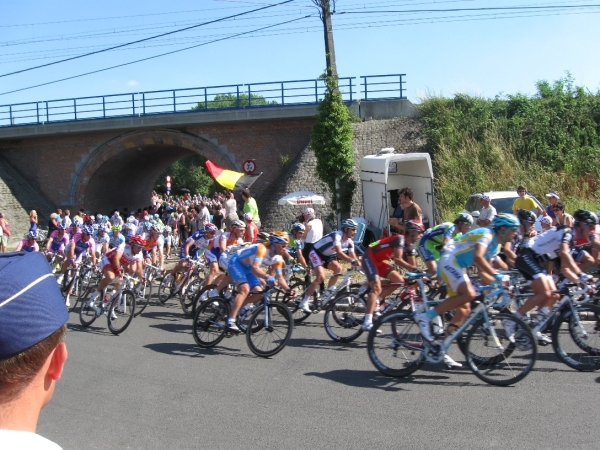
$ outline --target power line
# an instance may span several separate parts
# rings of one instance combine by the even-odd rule
[[[109,67],[88,72],[81,74],[43,83],[28,87],[0,93],[0,96],[31,89],[56,83],[89,75],[141,62],[180,52],[194,48],[225,40],[260,31],[278,26],[283,25],[315,16],[313,14],[276,24],[270,25],[253,30],[239,33],[237,34],[203,43],[188,47],[133,61]]]
[[[370,11],[348,11],[336,12],[336,14],[378,14],[401,13],[424,13],[447,12],[481,11],[508,10],[531,10],[554,9],[587,8],[600,7],[600,4],[595,4],[593,5],[567,5],[545,6],[526,6],[504,7],[493,7],[471,8],[434,9],[430,10],[426,9],[416,10],[392,10]]]
[[[255,12],[293,2],[294,0],[286,0],[282,2],[262,7],[252,10],[218,19],[168,32],[142,39],[99,50],[76,56],[28,68],[0,75],[0,78],[33,70],[85,57],[136,44],[158,38],[192,29],[202,26],[219,22]]]

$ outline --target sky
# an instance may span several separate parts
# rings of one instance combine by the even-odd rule
[[[226,20],[221,19],[277,3],[257,0],[125,0],[20,0],[14,3],[3,0],[0,5],[0,105],[79,97],[184,88],[317,78],[326,68],[322,23],[311,0],[297,0]],[[600,88],[600,58],[597,51],[600,38],[600,0],[368,0],[337,0],[333,19],[333,29],[339,77],[359,77],[363,75],[406,74],[406,96],[415,103],[429,95],[451,96],[460,93],[489,97],[517,93],[534,94],[536,80],[558,80],[569,71],[577,84],[597,93]],[[130,42],[213,20],[217,22],[118,49],[11,75],[5,74]],[[169,55],[69,80],[29,89],[25,88],[203,43],[197,47]],[[541,6],[573,6],[594,5],[598,7],[540,9]],[[473,9],[526,7],[530,9],[496,10]]]

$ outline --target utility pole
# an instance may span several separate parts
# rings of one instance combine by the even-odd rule
[[[335,13],[335,0],[312,0],[313,4],[319,9],[319,13],[324,27],[324,35],[326,59],[326,66],[327,76],[337,79],[338,77],[336,65],[335,52],[331,16],[330,2],[333,3]]]

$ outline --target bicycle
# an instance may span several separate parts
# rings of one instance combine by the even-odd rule
[[[162,274],[161,270],[157,267],[147,263],[145,263],[144,272],[144,280],[138,285],[134,291],[136,294],[136,309],[134,315],[135,318],[142,313],[148,305],[152,295],[153,289],[153,281]]]
[[[524,321],[509,314],[499,313],[489,314],[487,302],[481,302],[471,313],[462,325],[440,343],[427,341],[422,338],[419,327],[414,320],[414,313],[395,310],[382,315],[374,324],[368,336],[367,347],[370,360],[379,371],[387,376],[402,377],[409,375],[419,369],[425,362],[440,363],[452,343],[466,331],[465,346],[467,363],[472,372],[480,379],[490,384],[503,386],[513,384],[523,379],[533,368],[537,355],[537,345],[535,337]],[[424,284],[422,278],[427,274],[407,273],[408,277],[417,279],[421,290],[424,308],[429,306],[427,297],[424,293]],[[510,322],[514,325],[515,333],[509,336],[503,328]],[[497,283],[490,286],[479,287],[480,292],[497,289]],[[443,330],[434,330],[435,335]]]
[[[245,326],[246,340],[248,346],[255,355],[262,357],[269,357],[279,353],[287,344],[292,335],[294,321],[291,313],[287,306],[280,302],[270,300],[269,291],[278,288],[266,287],[262,292],[262,303],[255,306]],[[220,297],[211,297],[200,306],[196,312],[193,322],[193,336],[196,343],[203,348],[210,348],[215,346],[227,336],[233,335],[226,330],[225,324],[230,312],[230,307],[232,300],[226,300]]]
[[[108,326],[111,333],[117,335],[123,332],[129,325],[134,317],[136,298],[133,287],[137,279],[126,274],[121,277],[113,279],[109,286],[120,282],[120,286],[111,293],[107,293],[108,287],[104,289],[96,299],[91,303],[82,299],[82,306],[80,309],[80,323],[85,327],[89,326],[103,313],[107,316]]]
[[[98,269],[92,263],[90,258],[86,257],[78,264],[72,265],[64,276],[61,287],[68,312],[74,311],[79,301],[80,296],[88,290],[93,279],[93,274],[97,273]]]
[[[174,277],[171,273],[168,274],[164,277],[159,286],[158,291],[159,300],[161,304],[165,304],[168,300],[176,295],[184,296],[184,295],[188,285],[194,278],[205,278],[204,276],[200,277],[200,271],[206,267],[202,261],[190,259],[186,267]]]

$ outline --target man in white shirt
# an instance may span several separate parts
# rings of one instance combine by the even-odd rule
[[[479,217],[476,222],[479,227],[488,227],[493,219],[497,213],[495,208],[491,205],[491,201],[490,197],[484,194],[480,196],[479,200],[481,205],[480,213]]]
[[[198,229],[203,230],[205,225],[209,223],[211,223],[210,213],[206,205],[206,201],[202,201],[200,204],[201,209],[199,213],[197,218],[198,222]]]
[[[233,192],[229,191],[228,194],[228,199],[225,203],[225,221],[226,229],[230,228],[232,222],[239,219],[237,212],[237,203],[234,197]]]
[[[36,252],[27,253],[20,252],[0,255],[0,257],[0,304],[0,449],[7,450],[35,449],[44,450],[61,450],[59,446],[35,433],[40,412],[51,400],[56,382],[60,379],[67,357],[66,345],[62,341],[66,332],[67,313],[62,296],[43,254]],[[36,315],[32,311],[43,312]]]
[[[308,255],[313,248],[314,244],[320,240],[323,236],[323,224],[320,219],[316,218],[315,212],[313,208],[306,208],[303,213],[305,229],[304,247],[302,253],[306,261],[308,261]]]

